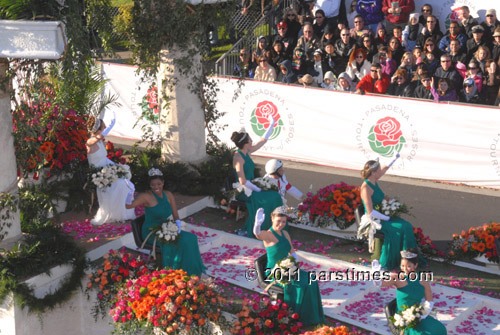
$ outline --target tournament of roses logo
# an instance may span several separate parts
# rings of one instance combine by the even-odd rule
[[[256,135],[260,137],[263,136],[266,131],[270,126],[269,117],[272,116],[275,121],[275,125],[273,130],[268,140],[276,139],[274,138],[278,137],[283,128],[284,124],[279,114],[278,109],[274,103],[265,99],[264,101],[259,102],[251,114],[251,118],[250,120],[251,126]]]
[[[459,11],[461,10],[461,6],[453,9],[452,8],[452,12],[446,17],[445,21],[445,25],[447,29],[448,29],[452,21],[453,22],[458,22],[460,19]]]
[[[370,147],[375,152],[385,157],[392,157],[395,153],[399,153],[406,142],[406,140],[401,129],[401,125],[397,119],[393,117],[387,116],[377,121],[376,124],[371,127],[368,137]]]
[[[159,121],[159,116],[158,93],[158,87],[153,85],[149,87],[146,95],[143,98],[141,103],[142,115],[145,119],[157,125]]]

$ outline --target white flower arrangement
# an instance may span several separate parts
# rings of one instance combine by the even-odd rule
[[[262,191],[267,191],[271,190],[274,191],[278,191],[278,187],[276,181],[275,183],[271,177],[258,177],[260,178],[256,178],[251,181],[254,185],[262,189]],[[242,185],[238,182],[232,184],[234,190],[235,189],[240,193],[244,193],[248,197],[252,196],[253,191],[244,185]]]
[[[170,243],[174,242],[178,239],[179,235],[179,229],[177,225],[173,220],[169,219],[168,221],[162,223],[162,225],[157,229],[155,234],[161,243]]]
[[[293,256],[289,256],[277,262],[273,269],[271,271],[270,278],[273,278],[275,281],[284,286],[289,285],[292,279],[297,278],[299,269],[299,264]]]
[[[397,199],[394,198],[389,200],[384,199],[381,203],[381,204],[375,206],[375,209],[381,213],[390,217],[399,216],[401,215],[399,214],[410,214],[409,211],[408,207],[397,200]]]
[[[395,314],[391,319],[395,327],[400,330],[404,330],[408,329],[413,328],[422,320],[422,316],[426,316],[430,313],[432,308],[430,302],[426,301],[422,304],[416,304],[410,307],[408,307],[401,311]]]
[[[96,187],[104,190],[108,187],[114,182],[121,178],[125,178],[130,180],[132,176],[130,171],[130,167],[128,165],[118,164],[111,164],[100,168],[102,169],[92,174],[92,181]]]

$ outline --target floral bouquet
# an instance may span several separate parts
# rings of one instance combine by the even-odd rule
[[[389,200],[384,199],[380,204],[376,205],[374,209],[385,215],[389,216],[390,217],[400,217],[401,214],[410,214],[408,207],[397,200],[397,199],[394,198]]]
[[[177,242],[179,237],[180,237],[179,230],[177,226],[176,222],[169,218],[166,222],[164,222],[159,226],[154,227],[152,230],[155,231],[155,235],[156,237],[160,242],[165,244]]]
[[[90,290],[97,290],[97,300],[96,304],[92,309],[92,313],[96,319],[99,314],[104,316],[114,297],[118,291],[119,287],[130,278],[134,278],[148,272],[151,268],[147,258],[145,259],[140,256],[125,251],[125,247],[119,250],[111,250],[103,256],[104,261],[102,265],[95,267],[94,271],[88,275],[89,281],[87,285],[86,291],[88,295]]]
[[[282,284],[280,285],[285,286],[290,283],[292,279],[297,278],[299,269],[299,264],[293,256],[289,256],[277,262],[273,269],[271,271],[270,278],[275,280],[268,285],[271,285],[277,283]]]
[[[251,181],[255,186],[259,187],[263,191],[274,191],[278,192],[279,191],[277,185],[272,179],[273,178],[265,177],[259,177],[257,178],[256,178]],[[242,185],[238,182],[232,184],[234,190],[235,188],[239,194],[243,193],[248,197],[252,196],[253,191],[247,187],[243,185]]]
[[[91,175],[92,181],[95,186],[100,189],[104,190],[108,187],[114,182],[121,178],[131,179],[132,175],[131,174],[129,165],[115,164],[110,164],[103,167],[99,170]]]
[[[316,194],[307,193],[307,197],[298,208],[300,212],[301,219],[298,221],[310,224],[314,223],[320,226],[327,226],[333,220],[338,228],[345,229],[352,225],[355,221],[355,216],[354,211],[361,203],[359,188],[354,185],[349,185],[343,182],[338,184],[332,184],[319,190]]]
[[[341,326],[332,327],[328,326],[324,326],[313,331],[307,331],[301,335],[354,335],[361,334],[357,331],[353,331],[349,330],[349,328],[343,325]]]
[[[301,327],[302,323],[298,321],[299,315],[291,310],[287,304],[278,300],[271,304],[269,297],[257,297],[254,301],[244,298],[241,311],[235,315],[238,317],[231,329],[231,334],[250,334],[254,335],[275,334],[281,334],[285,335],[298,334]]]
[[[484,255],[489,261],[498,263],[498,251],[495,247],[495,240],[500,237],[500,223],[491,222],[491,223],[476,227],[472,227],[467,231],[463,230],[460,234],[453,234],[453,239],[451,243],[449,252],[453,259],[459,257],[472,258]]]
[[[213,284],[202,280],[197,276],[187,276],[186,272],[182,270],[162,269],[162,270],[146,273],[136,279],[130,279],[118,291],[115,302],[110,311],[111,316],[114,322],[115,331],[119,333],[124,332],[132,333],[142,329],[145,333],[152,332],[156,333],[178,334],[185,333],[189,334],[198,331],[203,334],[208,325],[209,321],[217,321],[219,317],[221,308],[225,301],[215,289]]]
[[[396,328],[400,330],[404,330],[408,329],[413,328],[420,322],[422,315],[426,315],[430,313],[431,309],[431,305],[427,300],[422,304],[416,304],[410,307],[407,307],[403,310],[395,314],[394,317],[391,317],[391,320]]]
[[[422,228],[418,227],[419,228],[415,227],[413,229],[414,232],[417,245],[422,253],[430,256],[439,257],[444,257],[447,255],[442,251],[438,250],[436,246],[433,242],[430,237],[423,234]]]

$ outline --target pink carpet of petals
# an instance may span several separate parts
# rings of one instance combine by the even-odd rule
[[[500,325],[500,316],[497,311],[495,311],[487,307],[482,307],[484,308],[479,309],[469,316],[466,320],[462,321],[458,327],[453,331],[448,332],[449,335],[463,334],[488,335],[492,334],[491,330]]]
[[[131,227],[129,223],[106,223],[100,226],[94,226],[91,224],[89,218],[82,221],[75,220],[67,221],[60,224],[63,232],[67,234],[74,234],[73,239],[86,239],[90,242],[100,241],[103,238],[112,238],[121,236],[126,234],[131,231]]]

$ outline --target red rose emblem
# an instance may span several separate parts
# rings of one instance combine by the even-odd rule
[[[156,113],[158,113],[158,104],[157,91],[157,87],[151,87],[147,92],[147,97],[148,107],[155,110],[153,111]]]
[[[402,132],[400,128],[400,124],[395,118],[391,117],[387,117],[380,119],[377,123],[374,128],[374,132],[376,136],[376,140],[382,143],[384,147],[398,144],[402,135]]]
[[[460,15],[459,11],[461,10],[461,7],[456,7],[458,8],[453,9],[451,14],[450,15],[450,20],[453,22],[458,22],[460,19]]]
[[[277,125],[280,118],[280,116],[278,112],[278,108],[271,102],[269,101],[263,101],[258,104],[256,108],[255,115],[256,116],[259,123],[266,129],[268,129],[270,124],[268,120],[268,118],[270,115],[274,118],[275,122],[275,126]]]

